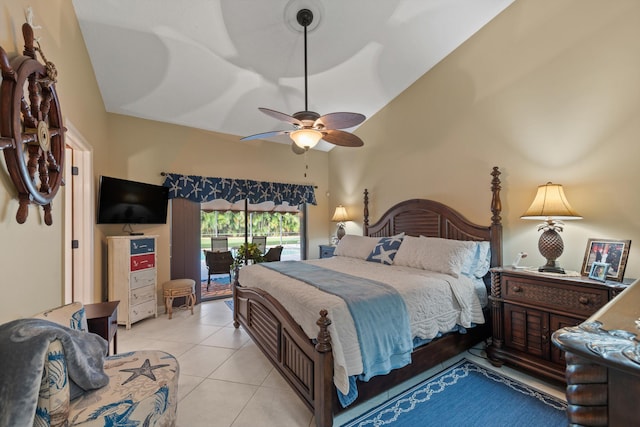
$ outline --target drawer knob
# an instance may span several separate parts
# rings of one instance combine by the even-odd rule
[[[589,298],[585,296],[581,296],[580,298],[579,296],[579,303],[583,305],[585,305],[589,304]]]
[[[514,292],[522,292],[522,288],[519,286],[513,286],[513,288],[512,288]]]

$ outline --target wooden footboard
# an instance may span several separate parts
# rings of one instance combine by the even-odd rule
[[[335,390],[333,383],[333,358],[329,333],[327,329],[331,322],[327,317],[327,310],[322,310],[318,321],[319,331],[315,345],[279,302],[262,290],[242,287],[238,281],[239,272],[236,272],[233,288],[234,314],[234,324],[236,328],[241,325],[303,401],[315,415],[317,427],[328,427],[332,425],[332,401]]]

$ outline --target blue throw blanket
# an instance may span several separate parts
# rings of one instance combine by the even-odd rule
[[[403,299],[394,288],[384,283],[346,274],[314,265],[298,262],[278,262],[261,264],[265,267],[314,286],[323,291],[341,297],[346,303],[354,322],[360,347],[364,372],[357,378],[366,382],[373,376],[387,374],[393,369],[402,367],[410,363],[413,347],[408,313]],[[346,406],[354,401],[357,396],[357,390],[355,386],[355,378],[351,378],[348,396],[339,393],[342,405]]]
[[[21,319],[0,325],[0,400],[2,408],[0,412],[0,427],[32,427],[47,353],[50,343],[57,339],[61,341],[64,350],[70,383],[84,390],[100,388],[108,384],[109,380],[103,369],[105,355],[107,351],[107,342],[98,335],[70,329],[46,320],[38,319]]]

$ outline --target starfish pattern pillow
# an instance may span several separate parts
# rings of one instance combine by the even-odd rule
[[[367,261],[375,262],[387,265],[392,265],[395,256],[402,242],[404,234],[394,236],[381,238],[376,245],[367,258]]]

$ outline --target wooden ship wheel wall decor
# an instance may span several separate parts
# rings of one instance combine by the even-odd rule
[[[48,225],[52,225],[51,203],[63,181],[65,144],[64,139],[65,129],[62,122],[62,115],[55,87],[57,72],[54,65],[46,59],[37,40],[34,40],[33,27],[28,23],[24,23],[22,29],[25,44],[23,54],[10,60],[6,52],[0,46],[0,65],[2,73],[2,82],[0,88],[0,148],[3,152],[9,174],[18,192],[19,205],[16,220],[21,224],[25,222],[28,215],[28,208],[31,203],[42,206],[44,211],[44,222]],[[36,53],[41,55],[44,64],[39,63]]]

